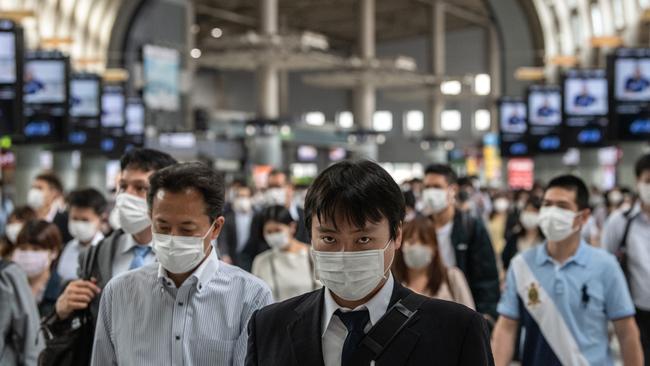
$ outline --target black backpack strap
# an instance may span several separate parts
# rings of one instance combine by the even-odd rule
[[[377,360],[392,341],[404,328],[419,310],[420,306],[429,298],[412,292],[408,296],[394,304],[368,332],[361,342],[362,348],[366,353],[370,353],[369,356],[372,360]]]
[[[625,250],[625,248],[627,244],[627,239],[629,235],[629,230],[632,222],[638,215],[639,217],[640,212],[636,213],[637,214],[632,215],[632,211],[635,209],[633,208],[624,213],[625,220],[626,218],[626,223],[623,235],[620,242],[619,247],[620,250]]]

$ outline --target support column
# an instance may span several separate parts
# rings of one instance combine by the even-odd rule
[[[501,47],[496,26],[490,25],[487,30],[489,42],[489,64],[490,86],[490,96],[489,105],[491,117],[491,122],[490,131],[496,133],[499,131],[498,110],[496,101],[501,94],[502,88]]]
[[[376,57],[375,18],[375,0],[360,0],[359,5],[359,24],[358,47],[359,57],[363,60],[366,65],[370,64]],[[354,89],[354,113],[355,123],[359,129],[368,130],[372,130],[372,124],[374,113],[376,109],[376,90],[375,86],[365,81]],[[378,145],[373,141],[368,141],[355,146],[353,152],[354,158],[363,158],[373,160],[377,160],[378,156]]]
[[[53,154],[53,171],[57,174],[61,181],[66,192],[77,188],[78,173],[73,164],[73,151],[54,151]]]
[[[282,142],[279,134],[272,134],[274,135],[260,136],[256,136],[253,138],[247,140],[247,147],[249,154],[249,160],[251,164],[258,165],[269,165],[275,168],[288,168],[288,166],[283,166],[282,149]]]
[[[446,72],[445,67],[446,48],[445,35],[445,4],[440,1],[433,1],[431,7],[431,43],[430,47],[431,53],[431,73],[436,76],[441,81]],[[431,131],[434,136],[441,136],[444,134],[442,130],[440,120],[442,112],[444,108],[444,100],[439,88],[440,87],[436,87],[428,104]]]
[[[42,146],[21,145],[23,146],[15,146],[13,150],[16,160],[16,168],[14,176],[15,193],[16,205],[22,205],[26,204],[27,196],[32,180],[41,172],[40,159],[40,154],[42,150]]]
[[[81,164],[79,174],[79,188],[85,188],[90,187],[98,189],[101,193],[107,194],[106,169],[107,160],[105,157],[98,155],[83,155],[81,158]]]

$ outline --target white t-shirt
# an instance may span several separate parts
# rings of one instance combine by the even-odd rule
[[[322,286],[314,280],[312,267],[309,260],[309,253],[307,249],[301,251],[296,253],[292,253],[271,249],[262,253],[255,258],[252,267],[252,274],[260,278],[268,284],[272,291],[275,301],[282,301],[311,291]]]
[[[440,253],[442,257],[445,266],[450,267],[455,267],[456,263],[455,250],[452,244],[451,237],[452,230],[453,226],[453,221],[451,221],[445,225],[437,230],[437,239]]]

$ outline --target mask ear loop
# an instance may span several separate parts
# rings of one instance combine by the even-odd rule
[[[396,253],[393,250],[393,254],[391,260],[387,269],[385,269],[382,278],[386,280],[389,278],[385,275],[388,273],[390,273],[392,265],[394,261]],[[384,261],[385,252],[389,246],[391,242],[395,242],[394,241],[393,239],[390,239],[384,248],[382,252],[382,263],[383,265]]]

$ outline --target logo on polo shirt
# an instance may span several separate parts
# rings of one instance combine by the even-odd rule
[[[538,285],[534,282],[532,282],[528,289],[528,306],[535,306],[540,304],[541,302],[539,298],[539,294]]]

